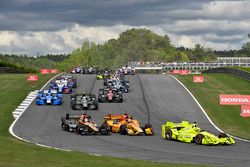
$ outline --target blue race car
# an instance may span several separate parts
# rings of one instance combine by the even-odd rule
[[[50,89],[55,90],[59,91],[57,92],[62,94],[64,94],[62,93],[67,94],[71,94],[72,92],[73,83],[69,82],[65,80],[58,80],[54,82],[51,82],[50,85]]]
[[[46,90],[38,92],[37,98],[36,100],[36,104],[39,105],[46,105],[44,104],[53,105],[61,105],[62,103],[62,94],[57,92],[56,90]]]

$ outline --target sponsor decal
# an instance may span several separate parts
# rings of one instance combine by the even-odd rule
[[[51,73],[57,74],[59,72],[58,69],[51,69],[50,72]]]
[[[196,75],[197,76],[193,76],[193,82],[198,83],[203,83],[204,81],[204,76],[200,76]]]
[[[34,75],[30,74],[27,76],[27,81],[38,81],[38,75]]]
[[[220,95],[220,105],[250,105],[250,95]]]
[[[241,106],[241,114],[239,114],[243,117],[250,117],[250,106],[243,106],[245,105]]]
[[[40,69],[40,73],[43,74],[49,74],[50,73],[50,69]]]

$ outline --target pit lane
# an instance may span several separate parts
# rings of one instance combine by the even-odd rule
[[[170,76],[166,75],[140,75],[138,76],[128,76],[127,78],[130,82],[130,92],[124,95],[124,103],[99,103],[99,111],[87,111],[98,124],[102,122],[102,117],[110,113],[118,113],[122,114],[126,112],[144,124],[149,121],[153,126],[155,132],[155,136],[122,136],[118,134],[113,134],[110,136],[81,136],[76,134],[63,131],[60,126],[61,122],[60,118],[67,113],[82,113],[84,112],[71,110],[70,105],[70,95],[66,95],[62,98],[64,102],[62,106],[38,106],[33,102],[17,122],[12,131],[18,136],[35,143],[66,149],[110,156],[166,162],[218,165],[235,166],[250,166],[250,144],[245,142],[237,141],[236,145],[230,146],[203,146],[172,141],[168,141],[161,139],[161,126],[166,120],[177,121],[187,120],[192,122],[196,121],[201,128],[208,130],[214,134],[219,132],[211,125],[198,106],[185,89],[174,79]],[[104,81],[95,80],[95,75],[76,75],[78,79],[79,85],[76,91],[79,92],[85,91],[87,92],[91,91],[97,95],[98,89],[102,87]]]

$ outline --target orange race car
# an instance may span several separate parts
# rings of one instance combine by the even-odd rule
[[[147,123],[144,127],[140,127],[140,125],[139,121],[132,118],[132,117],[125,113],[126,114],[120,115],[108,114],[108,115],[104,117],[104,123],[107,123],[109,127],[111,132],[115,133],[119,133],[123,135],[144,135],[154,135],[153,129],[151,124]]]

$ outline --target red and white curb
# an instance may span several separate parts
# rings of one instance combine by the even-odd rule
[[[204,114],[210,123],[220,132],[225,133],[230,136],[238,140],[246,142],[250,142],[250,140],[248,140],[237,137],[234,136],[225,132],[222,130],[217,126],[215,124],[209,117],[203,108],[198,101],[186,86],[175,77],[173,75],[169,75],[172,77],[182,86],[185,88],[185,89],[191,96],[197,104]]]
[[[70,151],[72,150],[63,149],[55,147],[47,146],[39,143],[35,143],[31,141],[29,141],[18,136],[13,132],[13,128],[15,124],[21,116],[26,110],[34,100],[35,99],[38,92],[38,90],[35,91],[31,92],[30,92],[24,101],[13,111],[13,115],[15,119],[9,128],[9,133],[14,137],[20,140],[28,143],[32,143],[38,146],[54,149],[59,150],[66,151]],[[44,89],[46,86],[48,84],[55,78],[61,74],[58,74],[50,79],[40,90],[40,91]]]
[[[31,92],[30,92],[23,102],[12,112],[14,119],[17,119],[20,115],[24,114],[23,113],[30,105],[36,97],[38,92],[38,90],[36,90]]]

